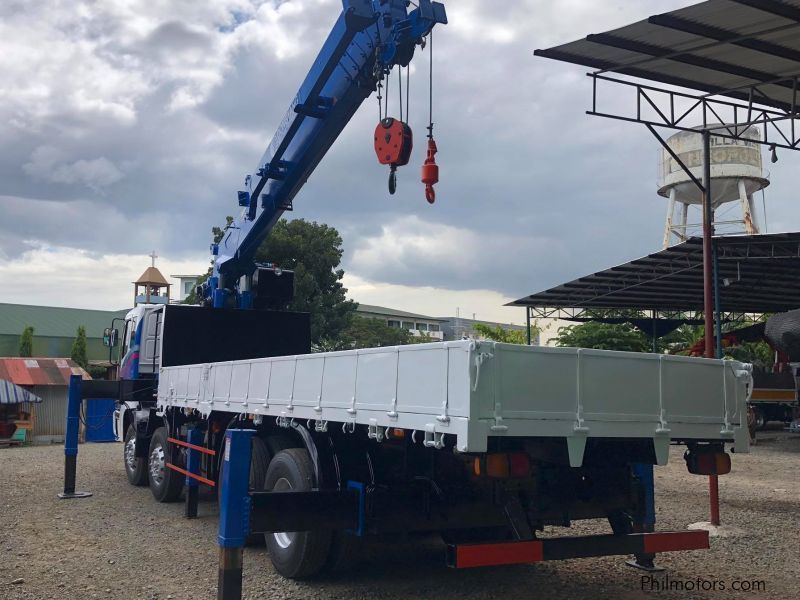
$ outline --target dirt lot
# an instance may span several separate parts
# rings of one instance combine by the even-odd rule
[[[306,583],[287,582],[274,573],[262,546],[245,551],[245,598],[409,598],[425,596],[441,600],[477,598],[676,598],[720,598],[730,596],[734,583],[766,588],[737,595],[778,598],[797,597],[800,550],[800,436],[773,430],[763,435],[751,455],[734,455],[734,473],[720,479],[723,523],[741,530],[736,536],[713,538],[711,551],[665,554],[657,558],[672,583],[715,585],[717,592],[694,592],[642,590],[642,573],[625,566],[622,557],[578,560],[529,566],[455,572],[444,567],[442,547],[434,540],[398,545],[370,547],[360,567],[343,578]],[[183,504],[155,504],[148,489],[128,486],[121,463],[120,444],[90,444],[80,446],[78,488],[94,491],[93,498],[69,501],[55,499],[62,483],[63,455],[60,447],[34,447],[0,450],[0,599],[88,598],[201,599],[215,598],[217,549],[215,541],[217,523],[215,502],[208,500],[201,504],[201,518],[193,522],[182,519]],[[674,448],[669,466],[656,469],[658,528],[684,528],[690,523],[708,519],[706,479],[686,474],[679,448]],[[605,532],[606,524],[581,525],[579,531]],[[656,577],[663,585],[665,573]]]

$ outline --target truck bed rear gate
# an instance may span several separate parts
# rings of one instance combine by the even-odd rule
[[[644,554],[684,550],[709,549],[709,535],[707,531],[678,531],[616,535],[603,535],[555,538],[538,540],[469,544],[450,544],[447,548],[447,566],[454,568],[465,568],[514,564],[525,564],[544,561],[617,555]]]

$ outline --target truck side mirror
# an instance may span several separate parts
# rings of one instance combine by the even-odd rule
[[[113,348],[118,345],[118,329],[106,328],[104,331],[103,339],[103,343],[105,347]]]

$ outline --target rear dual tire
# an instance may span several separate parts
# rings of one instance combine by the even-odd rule
[[[331,546],[332,536],[330,531],[307,531],[303,532],[271,532],[265,534],[265,541],[273,565],[280,574],[287,578],[298,579],[311,577],[319,573],[326,564]],[[271,491],[309,491],[314,487],[315,473],[309,454],[305,449],[292,448],[278,452],[269,463],[264,481],[263,489]]]

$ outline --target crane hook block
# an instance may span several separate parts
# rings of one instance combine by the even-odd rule
[[[408,164],[413,146],[413,138],[411,129],[408,124],[397,119],[386,117],[380,121],[375,130],[374,139],[374,147],[379,163],[396,167]]]
[[[425,194],[427,201],[432,205],[435,201],[435,191],[433,187],[439,180],[439,168],[435,161],[435,155],[438,151],[435,140],[429,136],[428,142],[427,157],[422,167],[422,173],[421,180],[425,187]]]

